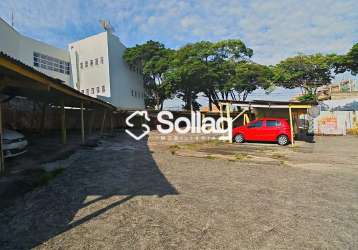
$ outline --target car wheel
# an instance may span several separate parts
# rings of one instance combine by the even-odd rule
[[[288,136],[286,135],[280,135],[277,139],[278,144],[282,146],[287,145],[289,141]]]
[[[234,137],[234,141],[237,143],[243,143],[244,142],[244,138],[243,134],[239,134]]]

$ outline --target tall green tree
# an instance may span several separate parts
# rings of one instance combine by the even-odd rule
[[[299,55],[285,59],[275,66],[274,71],[275,75],[274,77],[274,81],[276,85],[291,89],[296,88],[300,88],[305,96],[310,96],[315,99],[318,86],[319,87],[330,83],[333,77],[333,66],[334,64],[331,56],[327,56],[320,54],[316,54],[314,55]]]
[[[345,55],[341,55],[333,57],[334,58],[335,72],[338,73],[342,73],[348,71],[350,71],[353,75],[357,75],[358,73],[358,43],[357,43],[352,46],[352,47],[349,52]]]
[[[168,73],[168,77],[175,85],[180,97],[186,103],[184,107],[192,107],[195,103],[193,99],[201,92],[205,94],[209,101],[209,110],[214,103],[218,107],[218,101],[221,99],[235,98],[235,94],[234,90],[231,86],[229,81],[234,74],[236,65],[240,62],[248,62],[253,53],[252,49],[246,47],[244,43],[240,40],[230,40],[225,40],[214,43],[206,41],[196,42],[198,43],[188,44],[176,51],[174,58],[172,62],[172,66]]]
[[[171,62],[171,66],[166,74],[166,78],[169,83],[173,86],[176,92],[178,97],[183,100],[184,104],[184,108],[188,110],[194,109],[194,110],[199,108],[199,104],[197,103],[196,99],[198,95],[202,90],[206,81],[209,77],[208,67],[205,64],[205,53],[208,53],[210,49],[210,44],[207,42],[199,42],[201,43],[188,44],[175,52],[173,59]]]
[[[134,47],[126,49],[126,50],[123,56],[124,60],[128,63],[130,67],[140,70],[142,72],[145,86],[146,94],[145,101],[147,106],[160,110],[162,109],[164,100],[170,97],[173,91],[172,87],[169,83],[165,81],[164,76],[169,67],[174,51],[165,47],[162,43],[154,41],[149,41],[141,45],[137,45]]]
[[[272,86],[273,76],[273,72],[270,67],[250,62],[243,62],[237,64],[235,68],[235,72],[230,79],[229,83],[236,94],[234,98],[240,100],[245,101],[250,93],[259,88],[266,89],[270,88]]]

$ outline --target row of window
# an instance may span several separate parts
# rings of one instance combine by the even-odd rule
[[[100,89],[102,92],[103,94],[105,91],[105,86],[103,85],[102,84],[101,89],[98,85],[96,88],[86,89],[87,90],[82,89],[81,91],[84,95],[84,92],[87,96],[88,95],[90,94],[90,90],[92,95],[93,94],[95,94],[95,90],[96,90],[96,94],[100,93]]]
[[[92,60],[88,60],[87,62],[87,60],[83,62],[80,62],[80,67],[81,69],[86,68],[88,68],[90,65],[91,67],[95,65],[104,64],[104,58],[102,57],[99,58],[96,58]]]
[[[35,67],[39,67],[45,69],[61,73],[69,75],[70,73],[70,63],[53,57],[49,56],[36,52],[34,52],[33,55],[33,64]]]
[[[142,93],[138,91],[132,90],[131,89],[131,93],[132,97],[141,98],[145,99],[144,98],[144,94],[142,91]]]

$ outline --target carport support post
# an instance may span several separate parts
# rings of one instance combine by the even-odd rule
[[[5,171],[4,159],[3,148],[3,134],[2,117],[2,106],[0,102],[0,175],[4,175]]]
[[[84,113],[83,102],[81,102],[81,141],[83,145],[85,143],[85,139],[84,124]]]
[[[108,111],[104,110],[103,120],[102,121],[100,134],[103,135],[105,123],[106,115],[106,112]]]
[[[66,144],[67,140],[66,122],[65,117],[65,109],[64,102],[62,102],[61,109],[61,129],[62,143],[65,144]]]
[[[110,119],[111,133],[113,134],[114,129],[113,118],[113,113],[111,113]]]
[[[223,116],[223,112],[222,108],[223,110],[223,105],[224,104],[220,103],[219,104],[220,113],[221,123],[220,124],[222,130],[223,128],[223,120],[222,122]]]
[[[46,118],[47,109],[48,103],[46,102],[44,102],[42,108],[42,113],[40,127],[40,135],[44,135],[45,124]]]
[[[233,122],[231,121],[230,120],[231,116],[230,115],[230,111],[231,105],[227,104],[226,107],[227,123],[227,127],[229,130],[229,141],[230,143],[234,142],[232,140],[232,130],[230,132],[230,127],[232,128],[232,123],[231,126],[229,126],[229,122]]]
[[[289,104],[289,111],[290,125],[291,141],[292,146],[294,146],[294,140],[293,125],[292,110],[291,106]]]
[[[95,110],[92,110],[91,113],[90,121],[89,123],[88,134],[91,135],[92,135],[94,121],[95,119]]]

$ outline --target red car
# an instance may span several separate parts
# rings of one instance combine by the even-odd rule
[[[242,143],[245,141],[259,141],[272,142],[276,142],[280,145],[287,145],[291,141],[291,137],[290,126],[287,120],[283,118],[263,118],[259,119],[256,119],[244,126],[233,128],[233,140],[238,143]]]

